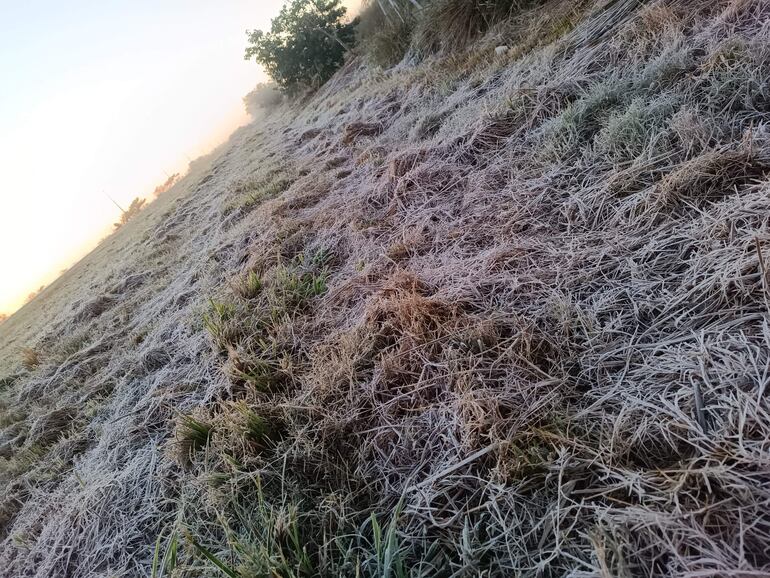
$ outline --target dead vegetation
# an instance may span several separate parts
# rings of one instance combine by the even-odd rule
[[[34,348],[28,347],[21,350],[22,365],[26,370],[30,371],[35,369],[40,363],[40,353]]]
[[[136,222],[179,239],[153,234],[138,257],[132,245],[121,258],[127,271],[148,273],[106,301],[121,280],[92,273],[88,299],[60,314],[36,345],[42,360],[0,382],[1,575],[232,576],[761,576],[770,573],[769,412],[767,394],[770,335],[768,101],[770,4],[762,0],[565,3],[556,0],[490,20],[461,53],[434,55],[424,62],[376,73],[354,60],[311,100],[238,133],[207,174],[186,185],[191,192],[156,223],[150,206]],[[533,38],[532,23],[547,23],[543,38]],[[500,42],[511,46],[503,58],[488,48]]]

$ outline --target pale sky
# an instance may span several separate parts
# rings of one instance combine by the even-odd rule
[[[53,280],[59,271],[90,250],[120,216],[107,194],[125,207],[136,196],[147,196],[167,175],[185,169],[188,158],[201,156],[247,119],[240,98],[265,78],[256,63],[243,60],[247,28],[266,28],[283,3],[279,0],[0,0],[0,312],[10,312],[20,306],[29,292]]]

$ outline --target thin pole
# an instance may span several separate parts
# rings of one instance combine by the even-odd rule
[[[109,195],[105,193],[104,193],[112,203],[116,205],[122,213],[125,213],[125,210]]]

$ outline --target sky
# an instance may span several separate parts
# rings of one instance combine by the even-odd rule
[[[189,160],[207,152],[248,119],[240,99],[266,77],[256,63],[243,60],[247,29],[269,27],[270,18],[279,12],[282,0],[31,0],[0,0],[0,313],[10,313],[21,305],[30,292],[51,281],[64,269],[93,248],[109,231],[121,213],[109,197],[125,208],[136,196],[147,196],[171,174],[184,170]]]

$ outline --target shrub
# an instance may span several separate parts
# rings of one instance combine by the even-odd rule
[[[260,83],[251,91],[247,95],[243,97],[243,102],[247,113],[253,117],[257,116],[262,110],[266,110],[274,107],[280,104],[282,97],[276,85],[272,83]]]
[[[249,44],[244,53],[247,61],[253,58],[262,65],[270,76],[282,90],[292,95],[306,88],[315,89],[327,81],[343,63],[345,54],[354,40],[355,32],[354,24],[343,21],[346,11],[339,0],[293,0],[284,6],[278,16],[272,20],[270,33],[259,30],[247,31]]]

